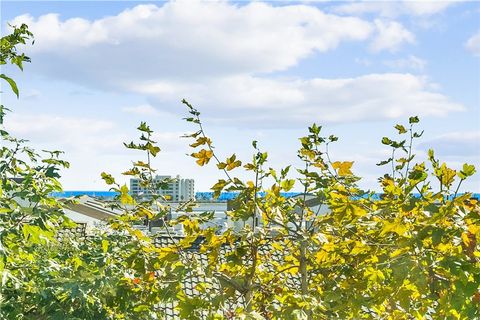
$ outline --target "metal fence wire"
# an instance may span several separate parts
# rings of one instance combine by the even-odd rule
[[[187,298],[199,301],[208,301],[213,298],[220,298],[222,304],[210,311],[208,307],[194,309],[191,319],[205,319],[214,312],[223,316],[227,319],[233,319],[236,309],[245,305],[244,297],[241,293],[237,291],[232,295],[231,291],[227,295],[225,286],[222,286],[221,280],[217,277],[207,276],[206,272],[209,266],[208,255],[201,250],[203,239],[199,238],[188,248],[182,248],[181,260],[187,267],[190,262],[194,261],[199,265],[198,272],[190,271],[183,276],[181,288]],[[262,257],[262,268],[263,272],[276,272],[278,267],[286,264],[285,259],[289,252],[274,250],[270,244],[260,246],[258,250],[258,255]],[[75,239],[79,241],[87,239],[89,236],[87,231],[86,224],[78,223],[76,227],[59,230],[56,236],[59,241]],[[162,319],[176,319],[180,318],[180,313],[177,307],[179,302],[174,299],[160,303],[156,306],[156,310],[162,314]],[[153,236],[155,246],[159,248],[165,248],[174,246],[185,238],[175,235],[173,236],[158,234]],[[282,273],[277,275],[285,287],[294,290],[300,286],[300,279],[298,274],[286,273]],[[225,263],[235,255],[236,246],[225,245],[220,248],[218,255],[218,264]],[[244,261],[244,265],[248,266],[252,262]]]
[[[182,290],[188,298],[197,298],[202,300],[214,297],[224,295],[220,281],[214,277],[207,277],[203,274],[190,272],[184,278],[182,282]],[[266,272],[275,272],[274,264],[279,265],[284,265],[286,253],[275,250],[269,245],[264,245],[259,248],[258,254],[263,257],[262,265]],[[221,308],[213,311],[222,315],[228,319],[235,314],[235,309],[244,305],[243,295],[237,291],[234,295],[226,298]],[[200,269],[205,270],[208,268],[208,259],[207,254],[200,252],[201,244],[201,240],[193,243],[191,247],[185,250],[185,258],[200,264]],[[163,314],[165,319],[178,319],[180,315],[177,309],[177,302],[172,301],[162,303],[157,306],[159,311]],[[172,237],[171,236],[155,236],[155,245],[160,248],[170,247],[184,238],[177,236]],[[300,279],[297,274],[283,273],[279,275],[282,279],[285,286],[293,289],[300,287]],[[226,245],[221,247],[218,257],[218,263],[224,263],[233,252],[234,248]],[[194,310],[195,314],[192,318],[207,319],[210,310],[207,309],[203,310]],[[197,290],[200,283],[204,289]],[[183,262],[188,264],[188,261]]]

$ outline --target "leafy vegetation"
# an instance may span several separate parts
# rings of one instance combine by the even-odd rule
[[[76,225],[63,214],[66,203],[52,197],[51,192],[61,190],[59,170],[69,167],[57,150],[40,155],[3,129],[0,154],[0,319],[165,319],[163,304],[171,303],[176,306],[177,317],[188,319],[480,319],[480,206],[470,193],[458,195],[460,184],[475,173],[475,167],[466,163],[458,172],[439,161],[431,150],[427,162],[417,162],[412,152],[414,141],[423,135],[415,129],[419,119],[412,116],[406,125],[395,125],[400,140],[384,137],[382,143],[391,147],[392,157],[378,164],[389,169],[379,181],[383,196],[378,200],[373,193],[360,190],[357,184],[360,178],[354,174],[354,162],[330,160],[329,149],[339,138],[322,136],[322,127],[313,124],[301,139],[298,154],[304,166],[295,169],[301,177],[291,178],[291,166],[277,170],[268,167],[268,156],[254,140],[252,158],[246,163],[233,154],[223,160],[216,152],[213,143],[204,130],[199,111],[184,99],[189,115],[186,120],[196,127],[196,131],[186,136],[193,140],[191,155],[199,166],[215,164],[224,177],[211,187],[217,196],[224,190],[239,192],[233,207],[226,215],[242,227],[222,231],[204,225],[214,217],[211,213],[193,214],[190,209],[195,203],[184,203],[179,209],[187,213],[175,219],[168,219],[169,207],[157,190],[163,186],[155,182],[151,159],[160,153],[160,149],[152,139],[152,129],[143,122],[139,127],[140,139],[124,146],[145,154],[145,160],[134,162],[124,175],[139,178],[142,185],[150,188],[152,196],[145,200],[131,198],[126,185],[120,185],[112,175],[103,172],[102,179],[120,195],[111,205],[123,212],[103,229],[92,230],[86,238],[62,237],[62,232]],[[32,39],[27,27],[23,26],[2,39],[2,64],[10,62],[20,67],[30,59],[16,51],[15,46]],[[134,226],[147,220],[161,221],[169,244],[158,246],[154,236],[147,236]],[[183,284],[191,278],[199,279],[194,292],[187,293]],[[179,239],[170,234],[173,225],[181,225],[186,235]],[[304,190],[300,197],[285,198],[282,194],[294,188]],[[251,180],[243,181],[234,175],[241,169],[251,173]],[[16,95],[18,91],[14,80],[2,74]],[[328,211],[314,209],[307,200],[311,198]]]

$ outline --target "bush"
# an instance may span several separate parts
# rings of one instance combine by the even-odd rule
[[[353,173],[353,162],[331,160],[328,149],[338,138],[321,136],[321,126],[311,125],[297,152],[305,167],[296,169],[301,178],[293,179],[289,177],[290,166],[279,170],[267,168],[268,154],[260,150],[254,140],[252,160],[245,164],[233,155],[224,160],[215,155],[212,140],[205,134],[198,110],[183,99],[189,113],[186,120],[197,127],[197,131],[187,136],[193,139],[191,155],[201,167],[213,161],[224,176],[211,188],[217,196],[224,190],[238,192],[233,209],[227,213],[230,219],[243,222],[241,229],[230,228],[220,233],[216,227],[201,227],[213,218],[209,212],[197,215],[190,212],[193,203],[182,204],[186,214],[172,220],[167,219],[168,207],[157,192],[150,161],[160,150],[151,137],[153,132],[145,122],[139,126],[140,141],[126,144],[127,148],[142,151],[147,159],[135,162],[125,175],[140,178],[142,184],[151,188],[153,196],[146,200],[132,199],[126,185],[119,185],[109,173],[102,173],[102,179],[120,195],[112,205],[123,211],[119,217],[110,221],[106,230],[95,230],[85,238],[60,238],[59,233],[76,225],[63,214],[64,204],[51,196],[52,191],[60,191],[59,169],[69,167],[56,150],[42,157],[3,130],[0,157],[0,319],[152,319],[165,317],[163,305],[174,304],[179,318],[192,319],[424,319],[472,319],[480,317],[480,209],[477,201],[468,193],[457,195],[461,183],[475,172],[475,167],[465,164],[459,172],[449,168],[430,152],[428,163],[416,162],[411,146],[422,134],[414,129],[420,119],[411,116],[407,126],[395,125],[401,141],[385,137],[381,142],[392,148],[392,157],[378,165],[390,166],[391,171],[378,180],[383,191],[379,200],[374,193],[360,190],[357,185],[360,178]],[[29,59],[15,50],[17,44],[26,42],[32,36],[25,25],[2,39],[2,64],[12,62],[20,66]],[[151,219],[162,220],[170,244],[156,246],[155,239],[134,228],[134,224]],[[174,238],[168,226],[183,225],[185,236],[180,239]],[[304,190],[301,196],[289,199],[282,195],[296,186]],[[241,169],[251,172],[252,181],[244,181],[233,175]],[[194,292],[186,292],[185,281],[198,280]],[[326,214],[312,209],[309,199],[329,210]],[[17,95],[18,91],[13,79],[1,74]],[[432,181],[438,181],[439,188],[433,188]]]

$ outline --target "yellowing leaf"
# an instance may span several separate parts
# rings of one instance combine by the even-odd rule
[[[226,160],[226,170],[229,171],[237,167],[241,166],[241,164],[242,164],[240,160],[236,160],[236,156],[234,153],[231,157]]]
[[[352,175],[352,171],[350,170],[353,164],[353,161],[349,161],[341,162],[337,161],[333,163],[332,164],[333,168],[337,170],[339,175],[341,176]]]
[[[143,207],[139,207],[137,211],[137,215],[141,217],[147,217],[148,219],[152,219],[154,217],[154,213],[148,209]]]
[[[386,279],[383,273],[379,270],[377,270],[372,267],[367,267],[367,268],[364,273],[364,275],[369,281],[376,282],[380,282]]]
[[[435,174],[444,186],[450,187],[451,185],[454,181],[456,175],[456,171],[447,167],[445,163],[442,163],[440,167],[435,169]]]
[[[102,240],[102,250],[105,254],[108,250],[109,244],[108,240],[104,240],[106,239]]]
[[[203,149],[196,153],[192,153],[191,156],[198,159],[196,162],[198,165],[202,166],[208,163],[212,157],[213,156],[213,152],[208,150]]]
[[[283,191],[287,192],[292,189],[295,183],[295,180],[293,179],[287,179],[281,182],[281,187],[285,190]]]
[[[407,228],[407,227],[400,222],[395,220],[395,221],[390,222],[388,221],[384,222],[382,232],[381,230],[380,236],[382,236],[385,234],[390,233],[388,232],[396,233],[401,236],[403,236],[408,229]]]
[[[132,204],[134,203],[133,199],[128,192],[129,190],[125,183],[120,189],[120,200],[121,204]]]
[[[274,250],[283,251],[284,249],[284,247],[280,244],[277,242],[273,242],[272,244],[272,248],[276,249]]]
[[[353,255],[355,255],[366,252],[368,250],[368,246],[365,245],[361,242],[356,240],[354,248],[352,249],[350,253]]]
[[[194,148],[199,146],[202,145],[206,144],[210,146],[211,144],[211,140],[209,138],[205,137],[201,137],[197,138],[196,142],[192,144],[189,145]]]
[[[462,233],[461,238],[463,242],[466,246],[469,246],[471,242],[471,240],[468,234],[468,233],[463,232],[465,233]]]

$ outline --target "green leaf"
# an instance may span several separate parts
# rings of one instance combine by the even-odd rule
[[[153,145],[152,143],[148,142],[146,145],[146,147],[150,154],[155,157],[161,150],[158,146]]]
[[[382,166],[387,164],[393,161],[393,158],[389,158],[389,159],[382,161],[376,164],[378,166]]]
[[[102,172],[101,175],[102,179],[109,185],[115,184],[115,180],[113,176],[110,174],[108,174],[104,172]]]
[[[403,125],[398,124],[396,125],[395,126],[395,127],[398,131],[399,134],[403,134],[407,132],[407,131]]]
[[[462,168],[462,170],[457,173],[458,177],[462,179],[466,179],[466,178],[475,174],[476,170],[476,169],[474,165],[470,165],[466,163],[465,163]]]
[[[414,116],[409,118],[409,123],[411,124],[418,123],[420,121],[418,116]]]
[[[423,129],[420,133],[418,132],[416,132],[412,135],[414,136],[412,137],[419,138],[423,135],[424,131]]]
[[[392,144],[392,140],[387,137],[383,137],[381,141],[382,144],[386,145],[390,145]]]
[[[4,74],[0,74],[0,78],[2,78],[7,81],[11,88],[14,93],[15,93],[18,99],[19,96],[19,92],[15,81],[12,79],[8,77]],[[3,51],[3,48],[2,49]]]
[[[333,142],[338,141],[338,137],[334,136],[335,135],[330,135],[328,139],[329,139],[330,142]]]
[[[281,186],[284,191],[287,192],[292,189],[295,183],[295,180],[293,179],[286,179],[281,182]]]
[[[146,123],[147,122],[141,122],[140,126],[137,129],[140,131],[149,133],[153,133],[153,132],[150,128]]]

